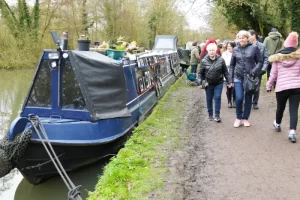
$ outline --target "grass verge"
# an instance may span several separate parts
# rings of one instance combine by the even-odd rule
[[[120,200],[137,199],[147,199],[150,192],[163,186],[163,175],[167,170],[167,158],[168,152],[178,144],[182,118],[184,116],[180,113],[184,110],[185,104],[184,102],[186,91],[183,78],[180,78],[177,82],[170,87],[168,91],[155,108],[150,116],[134,131],[132,136],[123,149],[120,150],[117,156],[112,158],[110,163],[105,167],[103,175],[99,179],[94,192],[90,192],[89,195],[88,200],[97,200],[116,199]]]

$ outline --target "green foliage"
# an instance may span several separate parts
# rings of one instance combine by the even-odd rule
[[[18,0],[17,6],[9,6],[5,0],[0,0],[0,6],[2,17],[2,21],[6,24],[1,26],[1,31],[2,45],[0,45],[0,68],[8,68],[15,67],[19,68],[24,67],[33,67],[36,62],[41,49],[38,45],[38,39],[39,17],[39,0],[36,0],[31,15],[30,12],[30,8],[27,4],[25,0]]]
[[[38,44],[34,45],[31,45],[33,41],[31,37],[29,36],[22,39],[23,46],[20,46],[19,40],[15,40],[17,39],[12,35],[10,33],[7,29],[3,28],[3,24],[0,28],[1,32],[0,33],[0,68],[21,68],[34,67],[37,62],[37,58],[40,56],[41,52],[41,47],[38,46]]]
[[[0,7],[5,23],[8,27],[15,38],[22,38],[27,35],[32,35],[32,31],[36,34],[38,26],[39,16],[39,0],[36,0],[32,14],[30,14],[29,7],[26,2],[26,0],[18,0],[16,7],[12,6],[9,6],[5,0],[0,0]]]
[[[25,29],[27,28],[31,28],[32,20],[32,19],[29,13],[29,9],[27,5],[25,0],[18,0],[18,6],[17,6],[19,17],[19,21],[20,31],[29,31],[27,30]]]
[[[292,31],[296,31],[296,32],[300,33],[300,25],[299,21],[300,13],[300,1],[298,0],[287,0],[286,3],[287,3],[287,7],[289,10],[291,14],[291,27]]]
[[[234,23],[229,23],[223,13],[225,11],[220,7],[213,7],[215,8],[211,8],[210,12],[212,13],[208,19],[208,21],[210,25],[212,30],[208,32],[204,32],[200,35],[203,37],[202,40],[206,38],[211,38],[224,40],[222,39],[234,39],[237,31],[235,26]]]
[[[38,38],[39,19],[40,10],[39,5],[39,0],[36,0],[33,8],[32,14],[32,18],[33,22],[32,27],[34,31],[33,35],[34,35],[36,42]]]
[[[185,24],[185,20],[182,13],[177,9],[174,3],[176,1],[172,0],[163,0],[165,1],[157,0],[152,0],[148,5],[150,9],[147,10],[148,28],[147,26],[148,34],[148,38],[149,48],[152,48],[154,44],[155,36],[158,35],[164,35],[173,34],[178,35],[183,29]]]
[[[179,79],[169,90],[154,109],[153,113],[134,131],[132,136],[126,144],[125,148],[121,149],[116,157],[112,158],[111,162],[105,167],[104,174],[100,178],[94,192],[90,192],[88,200],[123,199],[136,199],[140,200],[144,199],[148,199],[148,193],[163,186],[162,176],[168,169],[162,166],[166,166],[168,150],[162,148],[169,142],[175,145],[179,137],[179,128],[181,127],[182,115],[178,115],[184,107],[183,102],[185,97],[184,90],[179,89],[183,85],[183,80]],[[177,92],[182,92],[175,99],[171,95]]]
[[[87,0],[82,0],[82,21],[83,29],[82,31],[86,34],[88,34],[88,19],[86,10],[86,6]]]
[[[157,28],[155,22],[156,24],[157,18],[156,16],[153,12],[150,16],[148,23],[149,29],[149,41],[148,46],[150,47],[154,46],[156,34],[157,30],[156,30]]]
[[[274,27],[278,28],[284,36],[289,32],[290,20],[290,16],[295,19],[292,27],[298,27],[297,19],[300,13],[299,8],[297,5],[298,0],[290,0],[286,1],[278,0],[220,0],[214,0],[217,6],[221,8],[223,14],[226,18],[229,23],[235,25],[239,30],[243,29],[247,30],[252,29],[256,30],[261,35],[265,36],[269,33],[271,28]]]
[[[81,34],[89,35],[91,41],[111,42],[120,35],[124,36],[126,42],[137,41],[138,46],[150,49],[153,47],[155,36],[159,34],[166,34],[177,35],[181,45],[191,40],[200,39],[203,34],[196,30],[190,30],[187,25],[186,18],[177,6],[180,0],[105,0],[101,1],[83,0],[66,0],[62,1],[44,0],[38,0],[32,1],[34,5],[27,4],[28,0],[18,0],[16,4],[7,4],[8,0],[0,0],[1,19],[0,20],[0,37],[3,38],[9,33],[9,39],[5,39],[0,42],[0,49],[6,57],[0,56],[0,67],[10,67],[33,66],[37,62],[42,49],[47,48],[56,48],[49,33],[55,29],[59,35],[63,32],[69,32],[69,40],[68,44],[70,49],[77,49],[77,40]]]

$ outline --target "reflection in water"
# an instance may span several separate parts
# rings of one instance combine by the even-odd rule
[[[16,118],[19,113],[21,107],[26,96],[33,76],[34,70],[16,70],[10,71],[4,70],[0,70],[0,128],[1,126],[0,133],[0,139],[5,134],[10,123]]]
[[[14,70],[10,71],[6,70],[0,70],[0,139],[7,133],[8,128],[10,124],[18,115],[24,100],[26,96],[34,73],[34,68],[29,70]],[[4,177],[0,179],[0,200],[12,200],[14,196],[15,191],[18,185],[22,179],[22,175],[15,168],[11,173]]]
[[[24,179],[22,180],[17,189],[15,196],[15,200],[57,200],[63,200],[67,199],[68,190],[61,178],[58,175],[40,184],[35,186],[30,184]],[[109,159],[102,160],[104,161],[89,166],[75,171],[68,174],[75,186],[82,185],[80,190],[82,199],[86,199],[89,191],[94,191],[96,185],[98,181],[98,177],[102,174],[103,168]]]
[[[13,169],[11,173],[4,177],[0,179],[0,199],[3,200],[12,200],[14,196],[14,194],[16,190],[18,185],[21,181],[23,178],[23,177],[17,169]]]

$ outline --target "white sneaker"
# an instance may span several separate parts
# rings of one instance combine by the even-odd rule
[[[236,119],[234,123],[234,127],[236,128],[240,127],[242,120]]]
[[[244,127],[250,127],[250,124],[248,120],[243,120]]]
[[[277,125],[276,120],[274,120],[273,125],[276,131],[277,132],[281,132],[281,129],[280,124],[278,124]]]
[[[295,132],[289,132],[289,137],[288,138],[292,143],[296,143],[296,136]]]

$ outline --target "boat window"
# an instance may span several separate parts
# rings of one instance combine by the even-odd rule
[[[73,109],[86,110],[86,104],[80,89],[79,84],[79,83],[76,78],[71,64],[69,60],[66,60],[63,66],[62,75],[62,108],[65,109]]]
[[[144,92],[155,85],[157,82],[159,78],[158,73],[159,75],[160,68],[159,61],[158,57],[153,56],[149,56],[151,57],[138,58],[138,68],[136,68],[136,74],[138,93],[140,94]]]
[[[35,81],[33,84],[31,92],[28,99],[27,106],[42,107],[51,107],[51,71],[49,65],[48,66],[49,61],[47,60],[42,60],[40,67],[37,73]]]

